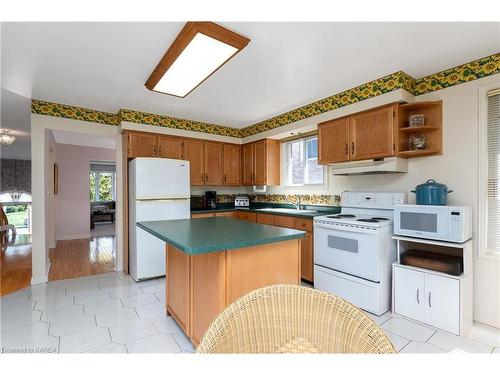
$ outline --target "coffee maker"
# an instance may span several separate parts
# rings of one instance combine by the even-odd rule
[[[205,194],[205,201],[206,209],[216,209],[217,207],[217,192],[215,191],[206,191]]]

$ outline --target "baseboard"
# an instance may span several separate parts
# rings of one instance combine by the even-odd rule
[[[90,238],[90,234],[86,234],[84,235],[79,235],[63,236],[59,236],[57,237],[57,241],[62,240],[74,240],[79,239]]]
[[[31,280],[31,285],[43,284],[48,282],[48,276],[44,276],[35,278],[32,277]]]
[[[486,314],[481,313],[478,313],[474,314],[474,321],[491,326],[498,328],[500,328],[500,317],[496,317]]]

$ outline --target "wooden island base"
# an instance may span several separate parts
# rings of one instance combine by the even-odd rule
[[[166,308],[195,346],[199,344],[205,331],[218,313],[235,300],[251,291],[265,286],[277,284],[300,284],[300,239],[283,241],[231,250],[227,250],[193,255],[189,255],[173,246],[167,244],[166,269]]]

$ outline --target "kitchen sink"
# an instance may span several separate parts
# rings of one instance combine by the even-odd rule
[[[258,211],[278,212],[285,213],[291,213],[295,214],[299,213],[307,213],[318,212],[314,210],[301,210],[294,208],[263,208],[261,209],[255,209]]]

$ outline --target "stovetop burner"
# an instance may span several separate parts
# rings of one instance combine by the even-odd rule
[[[373,222],[377,222],[381,221],[374,218],[370,218],[372,219],[359,219],[356,221],[363,222],[370,222],[375,223]]]
[[[337,214],[339,215],[326,216],[329,218],[354,218],[355,216],[356,215],[348,214]]]
[[[384,221],[389,220],[388,218],[382,217],[372,217],[372,219],[380,221]]]

